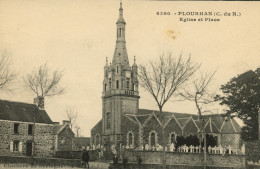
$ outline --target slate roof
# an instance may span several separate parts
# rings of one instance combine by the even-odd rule
[[[58,125],[54,127],[53,132],[54,135],[58,135],[65,127],[67,125]]]
[[[85,146],[90,145],[90,137],[75,137],[74,142],[76,145],[81,146]]]
[[[173,112],[167,112],[163,111],[163,116],[167,118],[165,118],[165,122],[168,128],[168,124],[172,118],[176,119],[176,121],[181,128],[184,135],[189,134],[187,133],[193,134],[197,134],[197,133],[202,131],[202,128],[205,128],[206,133],[214,133],[233,134],[237,134],[241,132],[241,128],[237,122],[234,119],[226,117],[222,114],[212,114],[203,116],[204,120],[204,126],[202,121],[198,120],[198,116],[194,114],[179,113]],[[160,112],[156,110],[140,109],[139,110],[138,114],[125,114],[125,115],[129,120],[138,122],[137,126],[139,122],[142,126],[143,125],[148,121],[151,119],[151,115],[153,114],[157,117],[159,117]],[[98,126],[101,121],[92,128],[93,129]],[[160,118],[158,118],[159,120],[160,122]]]
[[[0,100],[0,119],[3,120],[15,121],[28,122],[34,122],[34,116],[35,118],[35,122],[38,123],[42,123],[51,124],[53,123],[49,116],[48,115],[45,110],[41,110],[34,104],[32,104],[17,102],[2,100]]]
[[[204,120],[204,127],[203,127],[203,123],[199,120],[197,115],[193,114],[180,113],[163,111],[163,114],[166,118],[165,122],[167,122],[169,118],[175,116],[176,119],[182,128],[183,129],[183,133],[190,132],[194,133],[195,131],[200,132],[202,128],[206,128],[206,133],[223,133],[230,134],[239,133],[241,132],[241,128],[239,125],[234,119],[226,117],[222,114],[212,114],[203,116]],[[139,109],[139,113],[136,117],[141,123],[142,124],[149,116],[147,115],[154,113],[158,118],[160,112],[155,110],[141,109]],[[198,127],[194,130],[193,129],[194,127]]]

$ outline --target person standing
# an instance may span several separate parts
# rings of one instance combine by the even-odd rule
[[[82,161],[84,162],[84,166],[86,169],[86,163],[88,166],[89,169],[89,163],[88,163],[90,156],[89,158],[89,154],[84,148],[82,156]]]

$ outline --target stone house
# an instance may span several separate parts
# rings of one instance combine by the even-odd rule
[[[88,150],[90,147],[90,137],[75,137],[74,142],[74,150],[77,151],[83,151],[84,149]]]
[[[134,64],[130,66],[126,49],[125,32],[126,23],[123,17],[123,11],[122,4],[120,2],[119,17],[116,23],[117,36],[116,37],[116,45],[111,65],[109,65],[107,59],[104,68],[104,74],[102,100],[102,118],[91,130],[91,144],[97,146],[100,144],[109,149],[113,145],[119,147],[120,144],[127,147],[139,147],[147,144],[151,146],[159,144],[162,145],[162,127],[164,128],[166,138],[169,144],[176,142],[176,137],[181,135],[185,137],[192,135],[196,135],[202,141],[201,131],[205,128],[206,133],[216,139],[217,143],[226,146],[230,145],[234,148],[238,148],[241,144],[240,133],[240,127],[234,119],[227,118],[220,114],[204,116],[204,123],[198,120],[196,115],[180,113],[167,112],[163,112],[164,122],[160,119],[159,112],[154,110],[139,109],[139,102],[138,77],[137,79],[138,67],[134,56]]]
[[[53,122],[48,115],[46,111],[38,107],[37,105],[25,103],[8,101],[4,100],[0,100],[0,156],[24,156],[47,157],[53,157],[54,153],[58,146],[55,142],[56,135],[53,133],[57,133],[55,129],[56,129],[58,124]],[[58,133],[65,138],[71,138],[71,132],[67,131],[67,127],[65,127]]]

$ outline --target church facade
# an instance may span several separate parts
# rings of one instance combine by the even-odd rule
[[[123,11],[122,4],[120,2],[119,17],[116,23],[117,34],[116,45],[113,57],[112,63],[108,65],[108,60],[106,60],[106,64],[104,68],[104,74],[102,98],[102,118],[91,130],[91,144],[96,148],[101,148],[110,149],[110,147],[118,147],[123,146],[127,148],[142,149],[147,145],[151,147],[159,145],[163,145],[162,140],[162,127],[165,131],[165,135],[168,147],[172,144],[177,144],[179,135],[185,138],[189,138],[189,136],[196,136],[201,143],[202,138],[202,129],[216,141],[216,145],[221,145],[224,147],[232,146],[234,148],[239,148],[241,144],[240,131],[240,127],[234,119],[231,119],[218,114],[205,116],[203,125],[198,119],[198,116],[190,114],[167,112],[162,112],[166,122],[163,124],[159,117],[159,112],[154,110],[139,109],[139,100],[140,98],[138,88],[138,67],[135,58],[132,66],[130,66],[127,53],[125,36],[126,34],[126,23],[123,17]]]

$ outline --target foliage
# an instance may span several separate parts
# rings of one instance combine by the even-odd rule
[[[200,142],[197,136],[195,135],[190,135],[186,137],[182,136],[177,136],[176,141],[176,148],[177,148],[183,145],[189,146],[191,145],[195,146],[199,146],[200,144]]]
[[[250,70],[237,76],[233,78],[228,82],[220,87],[224,95],[217,95],[216,100],[220,101],[220,104],[228,106],[228,109],[226,111],[226,115],[231,117],[236,116],[243,121],[245,126],[242,127],[242,137],[245,141],[254,140],[258,139],[258,114],[260,106],[260,67],[254,71]]]

